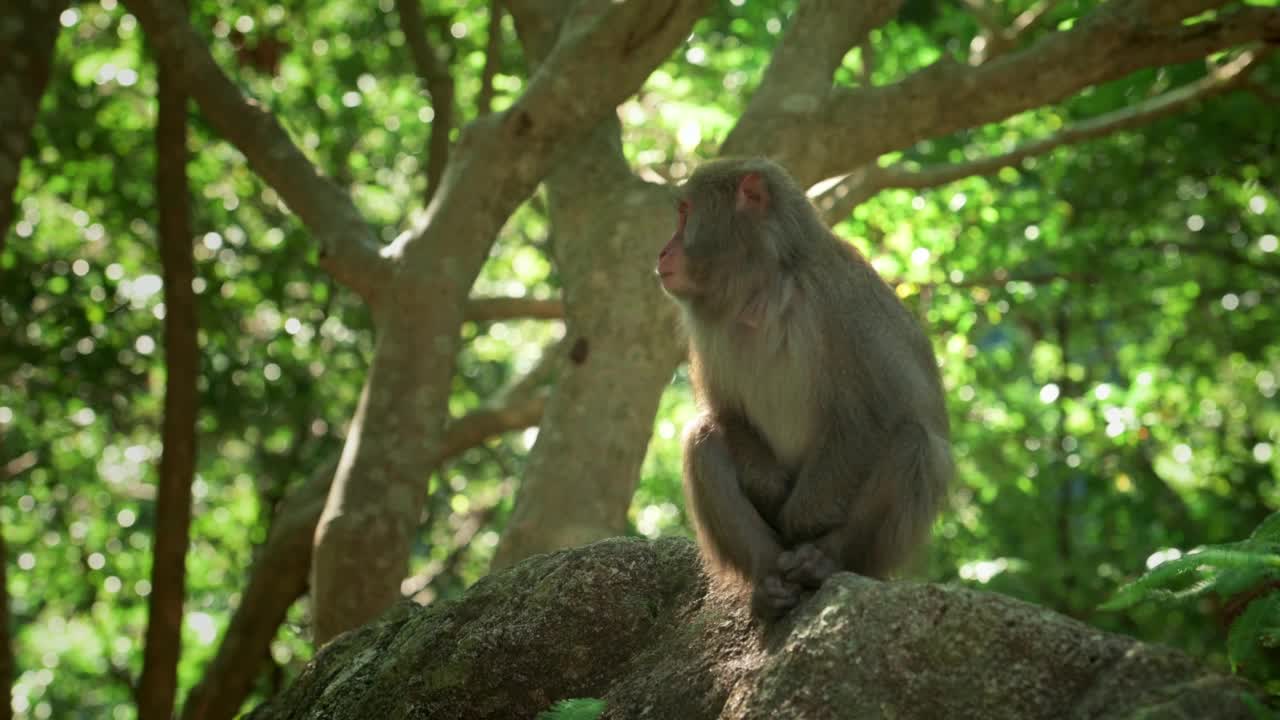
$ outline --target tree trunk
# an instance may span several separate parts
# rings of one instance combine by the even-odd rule
[[[660,397],[685,349],[674,304],[663,296],[652,272],[657,252],[672,230],[671,190],[634,177],[621,153],[620,124],[615,117],[596,127],[570,160],[561,163],[549,178],[554,258],[563,280],[569,358],[556,383],[522,479],[514,511],[495,554],[493,567],[503,567],[529,556],[625,533],[626,516],[646,451]]]

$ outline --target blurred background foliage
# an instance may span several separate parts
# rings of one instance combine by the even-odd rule
[[[1196,546],[1240,539],[1280,504],[1280,116],[1273,98],[1240,92],[1146,127],[1054,152],[988,178],[970,178],[928,192],[886,191],[860,207],[836,229],[866,253],[930,327],[944,367],[962,479],[921,574],[1025,598],[1105,628],[1175,645],[1224,665],[1226,628],[1213,601],[1099,612],[1119,584]],[[163,314],[154,211],[155,72],[138,25],[114,0],[78,4],[64,14],[55,70],[19,189],[19,213],[0,263],[0,460],[12,478],[1,487],[19,670],[13,701],[20,717],[133,717],[128,679],[141,668],[163,373],[160,331]],[[278,199],[193,112],[191,173],[202,359],[199,463],[180,682],[188,690],[211,655],[276,505],[289,489],[336,456],[357,399],[374,339],[362,304],[317,269],[315,245]],[[349,184],[366,216],[388,241],[422,205],[424,156],[433,110],[423,100],[392,2],[192,0],[192,17],[223,66],[268,106],[324,172]],[[621,109],[626,154],[646,178],[678,181],[723,141],[768,60],[792,3],[718,3],[684,47]],[[457,595],[486,571],[534,430],[468,450],[430,478],[430,500],[407,592],[423,600]],[[1197,67],[1146,71],[1001,123],[918,146],[898,159],[928,164],[992,153],[1187,80]],[[562,329],[556,321],[469,323],[450,410],[460,416],[531,366]],[[686,534],[679,477],[679,430],[692,411],[683,368],[663,399],[632,515],[636,534]],[[951,4],[912,2],[903,17],[875,35],[877,81],[967,50],[973,20]],[[536,196],[504,228],[475,294],[555,297],[544,204]],[[485,52],[488,2],[427,3],[431,41],[448,50],[462,122],[474,116]],[[258,689],[264,695],[295,674],[309,655],[303,602],[272,649],[277,670]],[[500,109],[523,87],[527,69],[507,17],[494,107]],[[861,60],[855,49],[842,82],[856,82]],[[1069,18],[1091,3],[1066,1],[1057,12]]]

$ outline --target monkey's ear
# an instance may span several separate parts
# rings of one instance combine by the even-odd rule
[[[764,210],[768,206],[769,196],[768,191],[763,174],[756,172],[752,172],[744,175],[739,182],[736,195],[736,207],[739,211],[747,209],[758,210]]]

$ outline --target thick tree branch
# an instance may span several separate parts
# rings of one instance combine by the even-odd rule
[[[504,0],[504,5],[513,18],[519,38],[530,66],[535,66],[543,61],[553,45],[561,24],[573,0]]]
[[[491,237],[552,167],[554,153],[569,140],[588,129],[641,86],[654,67],[682,41],[695,20],[701,16],[709,0],[665,0],[653,3],[590,0],[575,4],[563,24],[556,43],[529,82],[523,95],[506,111],[478,119],[464,131],[462,141],[426,216],[425,224],[389,249],[392,254],[412,255],[419,253],[458,268],[446,281],[466,285],[450,289],[464,292],[471,282],[471,267],[478,269],[489,249],[475,237]],[[453,229],[428,243],[416,242],[439,226]],[[442,288],[422,288],[435,294]]]
[[[454,80],[445,62],[440,59],[427,40],[426,23],[421,10],[420,0],[396,0],[396,6],[400,21],[419,79],[430,98],[434,114],[431,125],[426,166],[426,188],[424,192],[424,206],[429,205],[447,165],[450,146],[449,135],[453,126],[455,87]]]
[[[1046,34],[1027,48],[975,67],[942,60],[894,84],[874,87],[837,89],[821,111],[802,116],[779,111],[751,126],[749,134],[738,137],[745,127],[741,123],[726,142],[726,148],[757,146],[769,137],[773,155],[789,166],[802,181],[813,182],[870,162],[884,152],[908,147],[918,141],[994,121],[1025,110],[1061,100],[1089,86],[1116,79],[1141,68],[1195,60],[1216,51],[1280,35],[1280,8],[1245,7],[1193,25],[1181,25],[1177,19],[1194,10],[1218,4],[1204,1],[1127,0],[1105,4],[1068,30]],[[1153,24],[1151,18],[1173,19],[1166,25]],[[786,124],[786,134],[774,131]]]
[[[164,324],[165,378],[161,457],[157,482],[154,547],[143,668],[137,691],[139,717],[143,720],[167,720],[172,717],[176,695],[185,590],[185,557],[188,549],[191,519],[192,485],[196,467],[196,418],[199,406],[197,382],[199,377],[198,316],[192,283],[196,274],[191,244],[189,181],[187,175],[187,93],[173,66],[161,65],[158,75],[158,114],[156,130],[157,173],[155,177],[165,310]]]
[[[1061,146],[1082,142],[1143,125],[1180,111],[1195,103],[1239,87],[1248,80],[1248,72],[1256,67],[1260,59],[1270,54],[1269,49],[1245,52],[1228,62],[1210,69],[1205,77],[1139,103],[1071,125],[1047,137],[1025,143],[1009,152],[966,162],[916,169],[899,165],[875,168],[850,174],[834,186],[822,192],[816,202],[831,224],[842,219],[858,205],[882,190],[890,188],[927,189],[968,177],[988,175],[1019,163],[1028,158],[1046,154]]]
[[[558,299],[549,299],[488,297],[490,298],[473,298],[467,303],[466,320],[481,323],[512,319],[562,319],[564,315],[564,303]]]
[[[315,236],[321,247],[321,265],[337,279],[369,300],[375,298],[390,280],[390,265],[379,256],[379,244],[347,192],[322,175],[288,136],[271,112],[243,94],[219,68],[203,42],[174,3],[163,0],[126,0],[126,7],[140,20],[160,64],[170,68],[195,100],[214,128],[244,154],[251,168],[272,187]]]
[[[510,109],[477,119],[462,132],[440,185],[418,226],[385,249],[398,268],[387,294],[396,301],[375,314],[380,339],[330,493],[317,527],[311,574],[315,612],[312,638],[319,644],[378,615],[397,600],[422,512],[422,469],[437,458],[445,428],[444,402],[453,376],[467,296],[503,224],[551,170],[561,152],[614,111],[684,39],[709,0],[663,0],[652,2],[581,0],[574,4],[552,50]],[[377,563],[367,561],[376,551]]]

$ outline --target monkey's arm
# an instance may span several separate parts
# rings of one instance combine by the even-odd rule
[[[766,517],[775,520],[787,491],[785,477],[771,454],[744,424],[732,418],[708,413],[696,419],[685,433],[685,472],[687,500],[695,520],[700,540],[715,558],[744,576],[754,578],[764,567],[771,567],[781,549],[777,532]]]
[[[706,413],[690,426],[685,439],[685,486],[688,506],[694,517],[700,543],[709,557],[752,583],[752,613],[761,618],[774,618],[799,601],[801,587],[784,579],[776,568],[783,549],[777,532],[766,517],[775,521],[789,485],[789,474],[778,464],[771,451],[745,422],[721,419]]]
[[[904,419],[886,436],[867,464],[851,454],[872,450],[866,443],[845,443],[827,447],[800,470],[795,488],[783,507],[780,520],[783,536],[794,549],[809,543],[821,552],[820,557],[810,553],[781,559],[784,578],[805,585],[819,584],[833,569],[831,563],[866,576],[883,577],[904,561],[926,536],[952,471],[948,442],[914,419]]]

